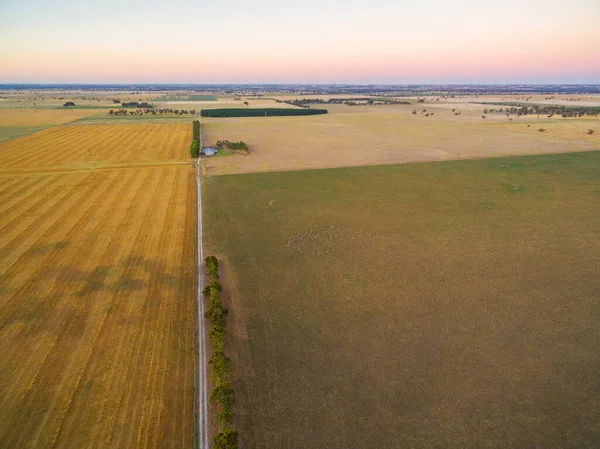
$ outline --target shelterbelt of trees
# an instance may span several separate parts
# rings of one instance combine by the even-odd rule
[[[279,100],[274,100],[280,103],[285,103],[304,108],[310,108],[310,104],[344,104],[350,106],[373,105],[410,104],[410,101],[387,98],[381,98],[361,97],[359,98],[332,98],[327,100],[319,99],[309,99]]]
[[[125,109],[109,110],[108,115],[154,115],[152,116],[161,115],[196,115],[196,110],[192,110],[164,109],[153,109],[144,108],[140,109],[136,109],[135,111]]]
[[[219,266],[217,258],[213,256],[207,256],[205,262],[209,284],[203,289],[203,294],[206,299],[206,307],[205,318],[209,320],[211,325],[209,333],[209,339],[211,343],[212,355],[209,360],[210,371],[209,375],[212,388],[209,399],[217,408],[218,433],[213,436],[214,449],[238,449],[238,433],[233,428],[233,406],[235,402],[234,391],[231,386],[230,380],[231,372],[231,359],[225,355],[224,348],[227,336],[227,322],[228,310],[224,307],[220,297],[222,287],[219,281],[218,266]]]
[[[198,158],[200,151],[200,124],[198,120],[192,121],[193,131],[193,138],[192,142],[190,146],[190,156],[193,158]]]
[[[245,109],[241,108],[231,108],[227,109],[205,109],[201,111],[201,116],[206,117],[220,118],[227,117],[254,117],[277,116],[300,116],[326,114],[328,111],[324,109],[301,109],[279,108],[249,108]]]

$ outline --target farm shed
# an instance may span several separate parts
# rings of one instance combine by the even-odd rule
[[[207,156],[212,156],[217,154],[218,152],[218,150],[214,148],[207,147],[207,148],[202,149],[201,154]]]

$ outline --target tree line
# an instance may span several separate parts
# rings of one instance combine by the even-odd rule
[[[200,124],[198,120],[194,120],[192,123],[193,127],[193,139],[190,146],[190,156],[193,158],[198,158],[200,151]]]
[[[151,115],[155,116],[158,115],[165,115],[169,114],[176,115],[195,115],[197,110],[189,110],[167,109],[138,109],[134,111],[128,111],[125,109],[118,109],[116,110],[109,110],[108,115],[146,115]]]
[[[277,116],[301,116],[310,115],[327,114],[327,110],[323,109],[301,109],[279,108],[231,108],[227,109],[204,109],[200,112],[202,117],[254,117]]]
[[[344,104],[349,106],[372,105],[381,105],[404,104],[410,104],[410,101],[399,100],[388,98],[381,98],[362,97],[358,98],[352,98],[348,99],[340,98],[332,98],[327,100],[319,99],[308,99],[308,98],[289,100],[280,100],[276,99],[275,101],[279,103],[284,103],[304,108],[310,108],[310,104]]]
[[[596,117],[600,112],[600,107],[579,107],[556,105],[538,105],[540,104],[527,105],[519,103],[498,103],[498,105],[506,105],[506,107],[484,109],[484,114],[493,113],[502,113],[508,116],[513,115],[519,116],[524,115],[546,115],[550,118],[557,114],[564,118],[573,117],[581,117],[586,116]],[[483,103],[487,105],[492,103]]]
[[[133,102],[129,102],[121,103],[121,106],[125,108],[136,108],[149,109],[153,109],[155,105],[146,102],[142,102],[132,101]]]
[[[234,415],[233,408],[235,401],[234,391],[231,386],[230,380],[231,372],[231,359],[223,352],[227,336],[227,321],[228,311],[224,306],[219,296],[223,286],[219,283],[218,262],[216,256],[209,256],[204,259],[209,283],[203,290],[203,295],[206,301],[205,318],[210,321],[209,339],[212,347],[212,355],[209,360],[209,376],[212,387],[209,397],[210,401],[217,406],[218,433],[213,437],[214,449],[238,449],[238,433],[232,428]]]
[[[216,144],[217,148],[226,148],[232,150],[239,150],[247,152],[249,151],[249,147],[248,146],[245,142],[241,141],[237,142],[231,142],[227,140],[218,140]]]

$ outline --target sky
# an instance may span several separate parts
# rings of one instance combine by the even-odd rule
[[[357,83],[361,84],[560,83],[600,83],[600,0],[305,0],[301,1],[265,0],[0,0],[0,83]]]

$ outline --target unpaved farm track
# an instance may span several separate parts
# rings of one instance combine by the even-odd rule
[[[121,140],[106,144],[111,150],[101,147],[105,162],[130,161],[133,166],[83,172],[0,175],[0,391],[0,447],[93,448],[175,448],[193,446],[195,404],[194,375],[197,364],[195,346],[195,240],[196,212],[195,171],[191,165],[171,165],[171,158],[184,160],[187,150],[183,136],[190,133],[175,126],[153,130],[162,133],[157,147],[145,138],[139,146],[132,136],[117,129]],[[49,148],[54,144],[34,135],[0,144],[0,166],[20,168],[30,163],[41,170],[69,164],[68,147],[40,155],[39,161],[30,161],[35,152],[30,139]],[[86,135],[65,140],[75,158],[83,154],[76,141],[90,141]],[[146,159],[165,160],[165,165],[135,166]],[[127,147],[126,156],[118,154]]]
[[[204,287],[202,231],[202,208],[201,185],[201,163],[198,157],[196,169],[197,209],[197,229],[196,238],[197,248],[196,253],[198,258],[197,263],[198,274],[197,279],[197,308],[198,312],[197,323],[198,345],[198,427],[199,449],[208,449],[208,417],[206,365],[206,349],[204,319],[204,304],[202,291]]]

